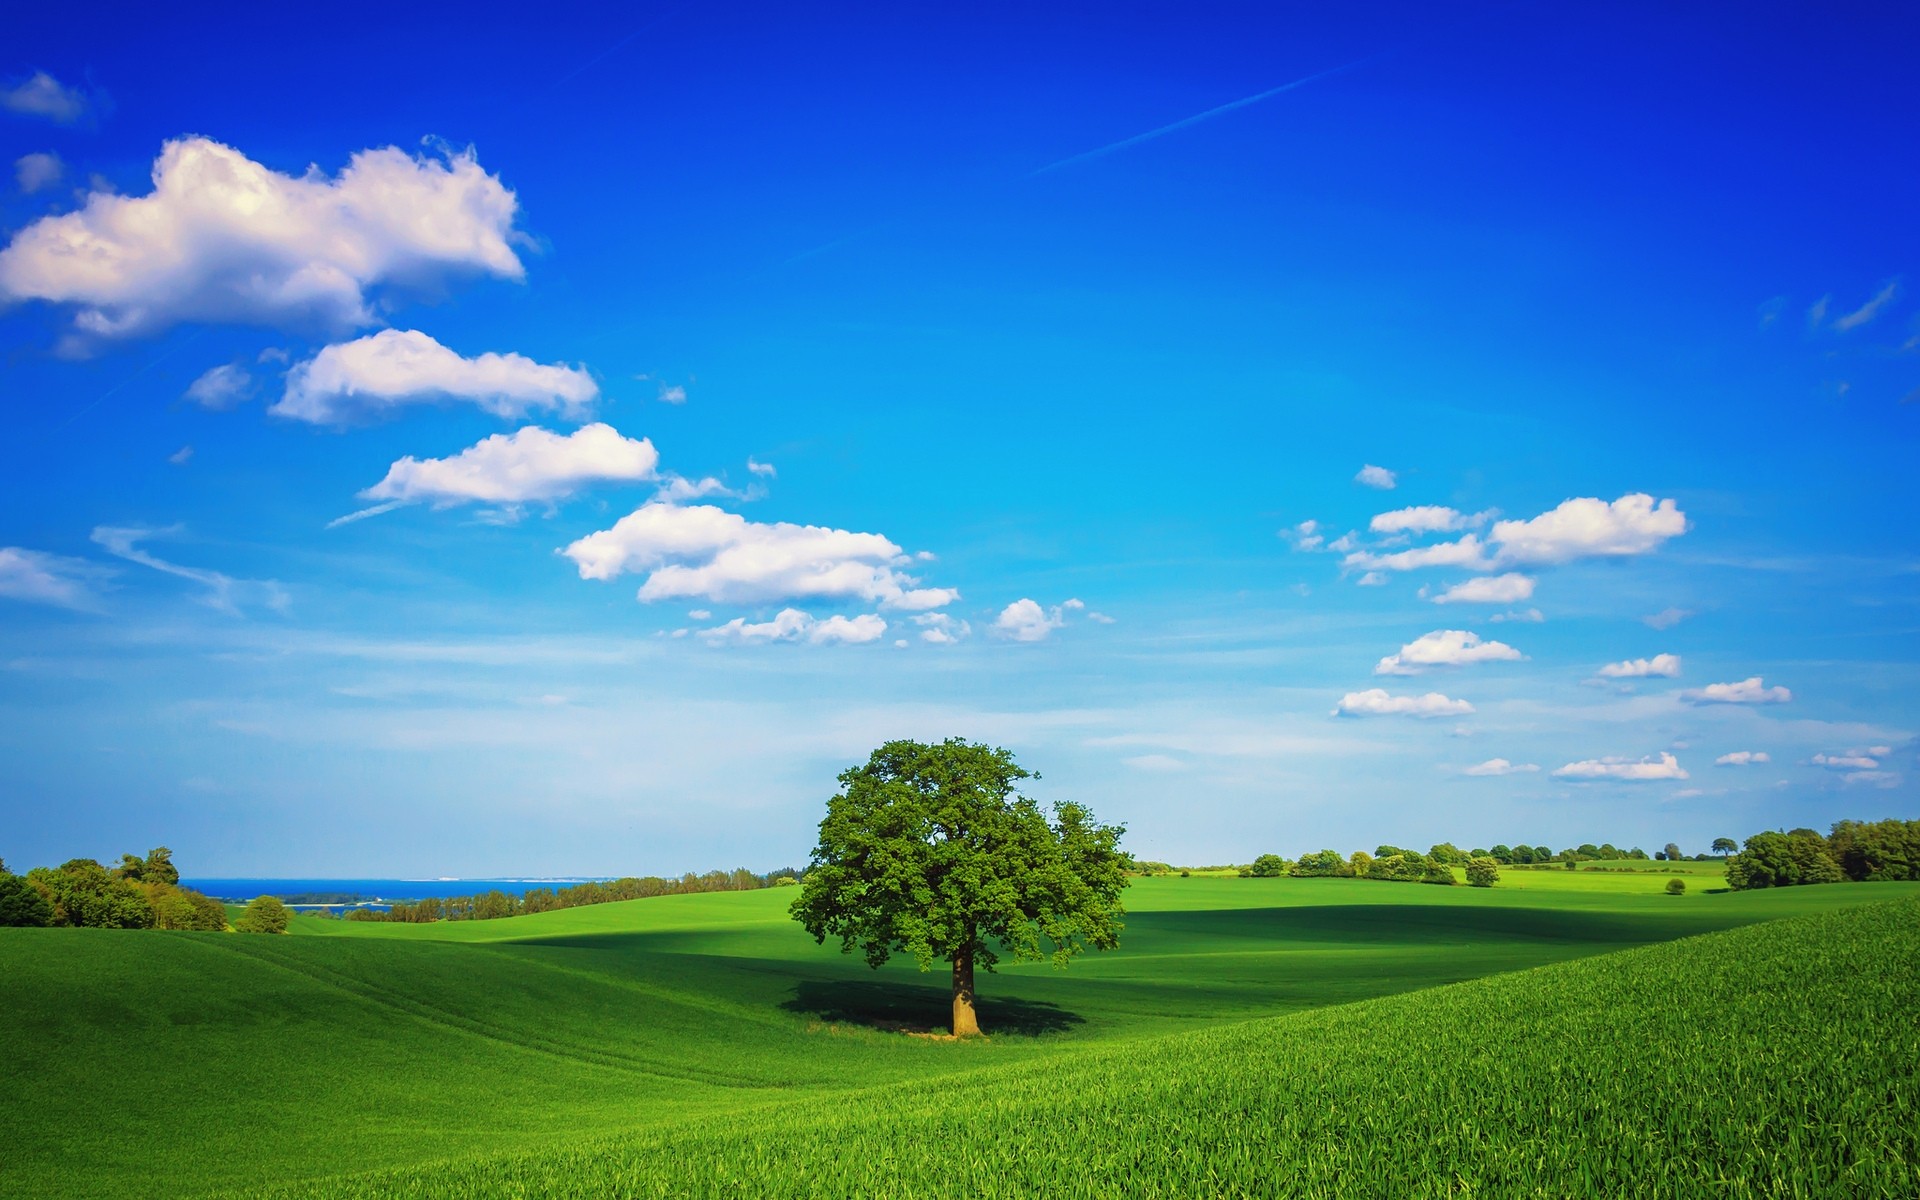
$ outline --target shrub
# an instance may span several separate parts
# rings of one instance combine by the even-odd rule
[[[1420,879],[1421,883],[1449,886],[1457,885],[1458,881],[1450,866],[1430,859],[1423,870]]]
[[[1428,864],[1422,855],[1401,853],[1375,858],[1367,869],[1366,878],[1390,881],[1418,882],[1424,879]]]
[[[1676,877],[1669,879],[1665,886],[1665,890],[1667,894],[1676,896],[1685,894],[1686,888],[1686,883],[1684,879]]]
[[[1324,849],[1316,852],[1304,853],[1289,869],[1289,874],[1298,877],[1351,877],[1354,869],[1334,850]]]
[[[284,934],[289,926],[290,912],[277,897],[262,895],[249,902],[240,918],[234,922],[234,928],[241,933]]]
[[[39,891],[24,878],[0,871],[0,927],[40,927],[52,924],[54,919],[53,908]]]
[[[771,886],[777,887],[798,886],[799,880],[791,875],[781,875],[774,878]]]
[[[1499,880],[1499,862],[1490,856],[1472,858],[1467,865],[1466,872],[1468,883],[1475,887],[1491,887]]]
[[[1286,861],[1276,854],[1267,853],[1258,856],[1252,864],[1249,872],[1252,877],[1267,878],[1280,877],[1286,873],[1287,867]]]

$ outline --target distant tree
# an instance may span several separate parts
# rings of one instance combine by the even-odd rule
[[[1686,890],[1686,881],[1682,878],[1676,877],[1668,880],[1665,886],[1666,894],[1676,896],[1684,894]]]
[[[1501,864],[1510,864],[1515,861],[1513,848],[1503,844],[1495,844],[1487,854]]]
[[[221,932],[228,928],[226,909],[220,902],[194,890],[183,889],[180,894],[185,896],[195,911],[195,920],[188,928],[200,931]]]
[[[1497,883],[1499,876],[1499,862],[1490,856],[1476,856],[1468,862],[1466,870],[1468,883],[1475,887],[1490,887]]]
[[[1544,846],[1533,846],[1534,861],[1538,863],[1543,863],[1550,862],[1553,857],[1552,853],[1548,847]]]
[[[1875,822],[1845,820],[1835,823],[1826,844],[1848,878],[1857,881],[1920,881],[1920,820],[1887,819]]]
[[[1260,878],[1271,878],[1283,876],[1287,870],[1287,862],[1277,854],[1266,853],[1256,857],[1250,868],[1250,876]]]
[[[1373,856],[1364,850],[1355,850],[1349,858],[1347,874],[1357,878],[1362,878],[1366,877],[1374,860]]]
[[[1738,851],[1738,845],[1733,839],[1726,837],[1718,837],[1713,840],[1711,848],[1713,853],[1720,855],[1724,857]]]
[[[1460,850],[1453,844],[1449,842],[1442,842],[1431,847],[1426,856],[1430,859],[1448,865],[1462,865],[1467,862],[1470,856]]]
[[[896,951],[911,954],[923,971],[942,958],[951,966],[953,1035],[980,1033],[975,1002],[975,967],[993,970],[1002,949],[1018,960],[1050,957],[1060,967],[1085,948],[1110,949],[1118,945],[1127,859],[1117,846],[1124,827],[1099,825],[1086,807],[1070,802],[1056,805],[1052,822],[1035,802],[1014,792],[1019,780],[1034,777],[1005,750],[952,738],[937,744],[892,740],[876,750],[865,765],[841,773],[842,791],[830,800],[804,884],[790,912],[819,942],[836,935],[846,953],[858,946],[875,969]]]
[[[1809,830],[1797,830],[1791,833],[1772,831],[1756,834],[1746,839],[1742,851],[1727,861],[1727,883],[1735,890],[1841,882],[1848,877],[1834,859],[1824,838]]]
[[[796,877],[790,874],[782,874],[773,878],[770,885],[775,887],[798,886],[800,882]]]
[[[234,928],[241,933],[286,934],[290,920],[289,909],[275,896],[263,895],[255,898],[247,904],[241,916],[234,923]]]
[[[1420,882],[1428,884],[1451,886],[1457,885],[1458,880],[1450,866],[1436,860],[1429,858],[1422,870]]]
[[[1423,855],[1400,853],[1375,858],[1367,869],[1366,878],[1387,881],[1418,882],[1423,880],[1428,865]]]
[[[1518,865],[1530,865],[1537,861],[1544,861],[1552,856],[1537,856],[1535,848],[1524,844],[1516,844],[1511,851],[1511,863]]]
[[[1664,850],[1668,861],[1680,861],[1684,856],[1682,851],[1676,843],[1669,842],[1665,845]]]
[[[1333,849],[1324,849],[1319,851],[1303,853],[1289,868],[1289,874],[1298,877],[1331,877],[1350,876],[1353,868]]]
[[[1397,856],[1405,857],[1410,854],[1414,853],[1403,848],[1390,845],[1382,845],[1377,847],[1373,854],[1376,859]]]
[[[55,924],[103,928],[151,928],[156,918],[151,905],[136,883],[117,877],[94,859],[72,859],[57,868],[36,868],[26,877],[52,905]]]
[[[1664,850],[1654,852],[1654,860],[1663,862],[1668,860],[1668,855]]]
[[[54,923],[54,911],[52,906],[37,888],[23,878],[4,871],[4,864],[0,864],[0,927],[42,927]]]

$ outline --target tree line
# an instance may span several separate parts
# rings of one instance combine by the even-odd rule
[[[1844,820],[1834,823],[1826,836],[1808,828],[1760,832],[1746,838],[1740,852],[1728,861],[1727,883],[1736,890],[1847,882],[1920,881],[1920,820],[1888,819],[1871,822]]]
[[[126,853],[117,867],[109,868],[94,859],[76,858],[55,867],[36,867],[22,876],[11,873],[0,860],[0,926],[63,926],[105,928],[223,931],[229,928],[225,906],[201,893],[179,886],[179,875],[167,847],[157,847],[143,857]]]
[[[790,868],[759,874],[741,867],[730,871],[713,870],[700,874],[689,872],[676,879],[653,876],[625,877],[610,881],[590,881],[562,888],[533,888],[518,896],[495,889],[471,895],[446,898],[429,897],[414,902],[393,904],[386,910],[354,908],[345,917],[354,921],[425,923],[447,920],[487,920],[606,903],[670,895],[753,890],[797,884],[802,871]]]

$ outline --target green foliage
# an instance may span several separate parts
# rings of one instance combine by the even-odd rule
[[[1316,852],[1303,853],[1291,866],[1288,873],[1295,877],[1352,877],[1354,868],[1334,850],[1324,849]]]
[[[1836,823],[1828,840],[1828,848],[1848,878],[1857,881],[1920,881],[1920,820],[1887,819],[1875,822],[1844,820]]]
[[[1454,886],[1459,882],[1451,867],[1443,863],[1429,859],[1422,869],[1420,881],[1424,883],[1447,886]]]
[[[1268,853],[1257,856],[1248,871],[1252,877],[1265,878],[1274,878],[1286,875],[1288,868],[1286,861],[1277,854]]]
[[[838,778],[843,790],[829,801],[804,883],[789,911],[818,942],[837,936],[845,953],[858,949],[875,969],[897,951],[911,956],[924,972],[938,959],[956,964],[956,996],[961,986],[958,972],[978,966],[993,970],[1003,950],[1018,960],[1050,959],[1060,967],[1088,946],[1105,951],[1118,945],[1127,860],[1117,846],[1124,827],[1099,825],[1086,807],[1069,801],[1056,806],[1052,823],[1033,800],[1015,794],[1017,782],[1032,776],[1005,750],[953,739],[937,744],[892,740]]]
[[[1474,887],[1491,887],[1498,882],[1500,875],[1498,861],[1491,856],[1472,857],[1468,862],[1466,868],[1467,882]]]
[[[1403,851],[1376,858],[1366,868],[1365,878],[1378,880],[1408,882],[1420,882],[1425,880],[1429,863],[1424,857],[1416,852]]]
[[[4,869],[4,863],[0,863],[0,927],[41,927],[53,924],[54,908],[41,893],[24,878],[7,873]]]
[[[93,859],[73,859],[56,868],[34,868],[26,877],[49,902],[53,909],[53,924],[100,928],[151,928],[154,924],[154,912],[144,893],[133,882],[116,876]]]
[[[1686,890],[1686,883],[1684,879],[1676,877],[1669,880],[1665,886],[1665,892],[1669,895],[1683,895]]]
[[[1802,829],[1786,833],[1771,831],[1756,834],[1746,839],[1742,851],[1727,862],[1727,883],[1734,890],[1844,882],[1847,876],[1833,856],[1824,838],[1814,831]]]
[[[1920,1193],[1919,1028],[1911,1017],[1920,986],[1920,904],[1908,901],[1777,923],[1412,994],[1160,1038],[971,1076],[965,1088],[902,1083],[822,1104],[813,1097],[746,1115],[732,1111],[673,1128],[395,1171],[246,1190],[261,1200],[422,1200],[438,1196],[645,1197],[714,1196],[1412,1196],[1909,1197]],[[1353,1064],[1376,1061],[1384,1045],[1418,1063],[1474,1063],[1473,1069],[1409,1071],[1390,1088]],[[1734,1087],[1702,1075],[1711,1062],[1726,1062]]]
[[[1464,866],[1471,857],[1450,842],[1442,842],[1431,847],[1426,856],[1431,860],[1449,866],[1459,865]]]
[[[287,932],[291,913],[277,897],[264,895],[255,898],[247,904],[243,913],[233,924],[235,930],[242,933],[283,934]]]
[[[1729,855],[1738,851],[1738,845],[1733,839],[1726,837],[1717,837],[1712,842],[1711,849],[1713,853],[1723,856]]]
[[[1664,846],[1663,853],[1668,861],[1680,861],[1684,856],[1679,846],[1675,843],[1669,842]]]

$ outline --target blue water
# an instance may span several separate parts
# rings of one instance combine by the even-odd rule
[[[560,888],[605,877],[574,877],[557,879],[449,879],[415,880],[385,879],[183,878],[180,884],[222,901],[241,903],[263,894],[281,897],[311,893],[333,893],[353,895],[382,905],[393,902],[472,895],[495,890],[518,896],[531,889],[543,887]]]

